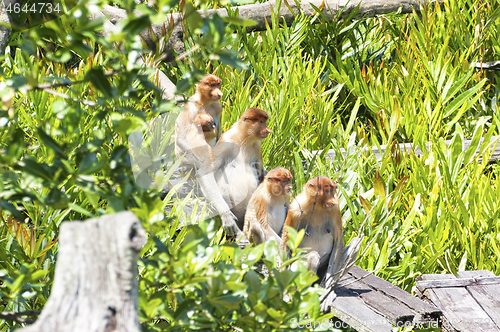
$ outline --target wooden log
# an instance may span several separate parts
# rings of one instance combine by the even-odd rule
[[[471,63],[471,65],[478,69],[495,70],[500,70],[500,61],[491,61],[493,62],[488,62],[484,63],[480,62],[475,62]]]
[[[122,212],[82,222],[65,222],[61,225],[59,239],[59,248],[53,285],[50,297],[36,322],[32,325],[18,331],[23,332],[41,331],[54,332],[85,332],[89,331],[100,332],[122,331],[129,332],[140,332],[137,309],[138,305],[137,264],[138,254],[146,241],[146,234],[138,220],[132,212]]]
[[[493,321],[497,327],[500,327],[500,285],[495,285],[492,284],[488,285],[475,285],[467,286],[466,288],[468,291],[481,306],[483,309]],[[459,278],[476,278],[493,277],[496,275],[492,272],[488,271],[464,271],[456,273]]]
[[[413,153],[417,156],[422,156],[423,154],[422,150],[418,146],[414,146],[413,143],[401,143],[396,145],[391,153],[394,155],[396,149],[401,152],[405,154]],[[381,145],[379,151],[378,147],[366,147],[362,149],[365,154],[370,153],[370,149],[374,155],[376,160],[381,160],[383,156],[388,149],[393,149],[393,145]],[[493,143],[490,149],[492,153],[490,157],[489,162],[490,164],[496,160],[500,159],[500,144],[496,144],[500,137],[500,136],[493,136],[489,142],[494,142]],[[471,146],[472,139],[465,139],[463,142],[463,151],[466,151]],[[327,157],[331,160],[335,160],[335,150],[329,150],[327,153]],[[483,142],[485,138],[481,138],[479,144],[474,153],[474,157],[478,156],[478,152],[479,148]],[[340,149],[341,153],[345,159],[347,157],[345,149]],[[448,146],[451,144],[452,140],[445,140],[445,144]],[[427,149],[431,148],[431,144],[430,142],[426,144]],[[479,154],[478,163],[482,163],[482,158]],[[313,151],[314,154],[319,151]]]
[[[445,326],[446,330],[468,332],[477,332],[482,331],[487,332],[499,332],[500,330],[476,301],[464,287],[452,287],[450,288],[427,288],[423,294],[433,302],[437,307],[441,309],[446,320]],[[453,280],[456,278],[452,275],[436,274],[422,275],[423,280]]]
[[[340,10],[343,17],[348,16],[359,4],[359,10],[357,18],[376,16],[398,11],[402,14],[406,14],[420,11],[420,5],[424,6],[433,3],[443,4],[443,0],[387,0],[381,1],[375,0],[300,0],[298,1],[287,1],[288,7],[283,0],[279,10],[280,24],[291,25],[296,15],[302,11],[306,17],[318,14],[312,5],[321,8],[327,19],[332,20]],[[163,24],[153,25],[147,30],[141,33],[141,36],[150,49],[156,52],[154,40],[160,40],[167,32],[169,27],[173,27],[172,34],[165,49],[165,61],[172,61],[175,57],[172,51],[178,54],[185,54],[183,39],[185,38],[182,26],[183,14],[173,12]],[[247,28],[248,32],[266,30],[266,24],[271,25],[273,14],[278,8],[276,1],[266,1],[268,2],[233,7],[232,10],[238,9],[240,18],[255,20],[256,24]],[[113,24],[126,18],[127,14],[125,10],[105,5],[102,11]],[[228,17],[226,8],[198,11],[202,17],[208,17],[216,14],[222,17]],[[321,19],[315,22],[320,23]]]

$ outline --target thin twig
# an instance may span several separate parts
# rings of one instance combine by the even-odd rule
[[[80,99],[70,97],[68,94],[63,93],[50,89],[44,89],[42,90],[50,94],[69,100],[82,103],[82,104],[94,107],[98,106],[98,104],[96,102],[83,100],[78,100]]]
[[[0,319],[11,321],[18,323],[25,323],[29,324],[34,323],[35,319],[22,318],[22,316],[34,317],[39,315],[41,311],[37,310],[38,311],[33,311],[17,312],[19,313],[13,312],[0,312]]]

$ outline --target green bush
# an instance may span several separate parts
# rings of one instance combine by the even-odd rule
[[[296,194],[307,180],[319,174],[338,180],[346,243],[364,227],[363,255],[357,264],[411,292],[415,277],[425,273],[452,273],[466,269],[487,269],[500,274],[498,163],[489,164],[489,139],[498,133],[498,72],[474,69],[470,63],[498,60],[500,49],[498,34],[499,1],[462,0],[445,2],[444,6],[424,8],[420,14],[391,14],[356,20],[353,15],[328,22],[322,14],[312,17],[297,16],[290,27],[280,26],[275,16],[266,31],[248,33],[237,21],[218,17],[191,19],[186,58],[182,63],[162,63],[158,65],[187,97],[194,92],[193,85],[203,73],[215,69],[223,82],[223,130],[227,130],[247,107],[260,107],[270,114],[269,126],[274,132],[263,143],[265,167],[283,166],[292,170]],[[136,184],[130,163],[128,137],[134,130],[148,128],[148,121],[179,108],[172,102],[161,101],[161,91],[154,85],[153,70],[138,66],[135,60],[145,47],[137,34],[154,22],[161,22],[170,9],[179,10],[178,1],[160,0],[153,7],[163,12],[153,15],[148,7],[130,1],[118,3],[129,13],[139,9],[140,15],[129,15],[110,36],[99,36],[103,21],[86,19],[94,7],[84,0],[70,13],[34,29],[14,33],[0,68],[0,311],[19,312],[42,309],[50,294],[58,246],[59,225],[65,220],[81,220],[123,210],[133,210],[149,234],[139,262],[139,317],[143,330],[283,330],[291,327],[292,317],[304,323],[333,318],[319,313],[318,289],[310,286],[315,278],[305,270],[277,270],[275,261],[276,249],[271,244],[243,249],[225,240],[216,219],[180,228],[179,211],[189,198],[176,202],[171,195],[161,201],[158,189],[145,189]],[[412,142],[422,148],[423,157],[389,150],[377,161],[367,147]],[[24,324],[2,320],[0,330],[11,331]],[[471,148],[462,152],[462,141],[473,138]],[[273,273],[264,277],[255,272],[264,266]],[[328,148],[336,152],[333,161],[326,158]],[[193,5],[222,6],[219,2]],[[165,206],[173,206],[172,214],[165,212]],[[157,40],[157,50],[165,46]],[[477,148],[482,161],[473,153]]]

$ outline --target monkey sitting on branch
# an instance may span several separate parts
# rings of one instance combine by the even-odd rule
[[[305,232],[304,237],[299,247],[309,249],[305,256],[308,269],[314,271],[318,274],[321,287],[327,288],[327,292],[322,299],[322,310],[326,310],[336,297],[333,291],[342,276],[346,274],[356,259],[362,238],[353,238],[348,247],[344,249],[342,223],[338,197],[336,193],[337,186],[333,180],[323,176],[319,176],[310,180],[304,185],[304,190],[292,201],[284,226],[290,226],[298,231],[304,228]],[[285,227],[283,231],[282,242],[282,250],[289,254],[287,245],[288,239],[288,232]]]
[[[281,234],[290,203],[291,180],[292,178],[290,171],[284,168],[278,167],[268,172],[264,179],[252,196],[248,204],[244,221],[244,232],[248,240],[257,245],[273,239],[281,249]]]

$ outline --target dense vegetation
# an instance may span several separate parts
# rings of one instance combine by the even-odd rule
[[[500,1],[456,0],[407,15],[395,13],[366,19],[345,18],[328,21],[320,14],[314,17],[297,16],[290,27],[278,25],[276,17],[266,31],[247,34],[241,21],[215,17],[190,21],[192,34],[184,41],[189,52],[183,62],[158,64],[187,97],[194,92],[193,85],[202,73],[216,69],[223,82],[223,130],[227,130],[247,107],[259,107],[269,112],[272,133],[262,144],[266,169],[280,166],[292,169],[296,194],[311,176],[327,175],[340,183],[345,243],[362,231],[365,237],[358,265],[410,292],[416,277],[426,273],[455,273],[459,270],[484,269],[500,274],[500,200],[499,163],[488,164],[490,137],[499,134],[498,72],[474,69],[470,63],[498,60],[500,52]],[[265,264],[273,270],[276,248],[271,245],[242,249],[226,241],[216,219],[179,230],[178,207],[165,214],[165,206],[183,206],[169,195],[161,201],[159,190],[141,188],[135,181],[128,152],[128,135],[136,128],[147,128],[149,120],[176,109],[174,102],[163,101],[154,83],[153,71],[137,65],[136,60],[144,46],[137,33],[165,17],[133,2],[118,2],[129,13],[138,8],[144,15],[129,15],[109,36],[101,37],[102,20],[87,20],[89,13],[105,3],[81,0],[70,14],[37,27],[14,34],[1,64],[0,99],[0,311],[41,310],[48,299],[54,275],[59,227],[63,220],[80,220],[129,209],[139,217],[150,237],[139,262],[140,321],[144,330],[280,330],[290,326],[291,318],[321,320],[332,316],[319,314],[318,289],[309,287],[315,278],[306,271],[278,271],[264,279],[254,271],[254,264],[265,254]],[[366,147],[394,144],[411,141],[422,149],[423,157],[387,149],[380,161]],[[154,7],[163,11],[186,9],[185,1],[159,0]],[[0,329],[8,332],[23,325],[3,320]],[[330,148],[336,151],[334,161],[327,160],[325,154]],[[463,152],[462,141],[472,138],[472,146]],[[209,7],[231,4],[210,2]],[[284,292],[290,296],[290,302],[283,301]],[[483,160],[473,155],[477,148]],[[159,39],[158,50],[165,45]]]

